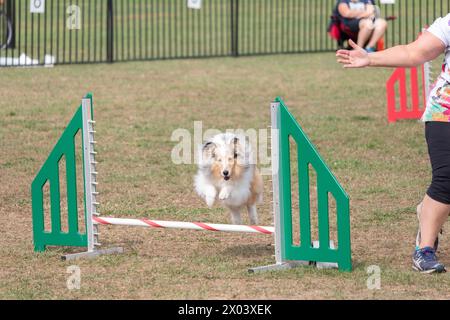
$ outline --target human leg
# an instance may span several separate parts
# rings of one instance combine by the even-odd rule
[[[425,129],[429,155],[432,168],[432,181],[422,202],[419,209],[420,233],[420,242],[413,256],[413,268],[423,273],[441,272],[445,272],[445,267],[437,261],[436,251],[433,247],[440,231],[447,220],[450,212],[450,122],[426,122]]]
[[[366,47],[375,48],[378,42],[383,36],[386,31],[387,27],[387,23],[386,20],[379,18],[381,19],[376,19],[375,23],[373,25],[373,31],[370,38],[369,42]]]
[[[423,200],[421,208],[420,221],[421,240],[419,246],[422,248],[426,246],[433,246],[434,243],[443,225],[447,221],[450,210],[450,146],[449,142],[450,136],[450,123],[446,122],[427,122],[425,131],[429,155],[432,168],[432,181]]]
[[[420,225],[420,237],[419,248],[432,247],[434,248],[436,240],[444,224],[447,220],[450,212],[450,205],[442,203],[433,199],[427,194],[424,198],[422,202],[421,211],[419,219]]]
[[[359,29],[357,42],[358,46],[359,46],[364,48],[370,37],[371,37],[374,30],[374,26],[373,22],[369,19],[361,19],[359,22]]]

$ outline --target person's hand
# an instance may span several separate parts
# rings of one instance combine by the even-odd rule
[[[343,64],[344,68],[361,68],[369,66],[370,62],[369,56],[367,52],[351,40],[349,40],[349,45],[355,50],[338,50],[336,54],[337,60],[339,63]]]

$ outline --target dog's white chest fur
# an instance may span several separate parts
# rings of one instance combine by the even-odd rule
[[[245,141],[245,137],[240,137],[229,133],[216,135],[199,149],[200,155],[199,168],[194,180],[195,191],[205,200],[207,205],[211,207],[217,199],[223,205],[230,209],[232,223],[242,223],[240,212],[242,208],[247,207],[251,224],[257,224],[258,219],[256,209],[256,202],[261,201],[262,195],[262,180],[255,166],[251,161],[252,157],[250,145],[243,146],[242,141]]]
[[[206,200],[208,206],[212,206],[217,197],[225,206],[240,207],[246,205],[251,195],[251,179],[253,175],[253,168],[249,168],[244,174],[244,176],[238,181],[230,181],[221,180],[217,181],[208,171],[209,170],[200,169],[195,178],[195,185],[197,193]]]

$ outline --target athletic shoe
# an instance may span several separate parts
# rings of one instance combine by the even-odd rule
[[[427,274],[436,272],[439,273],[446,272],[445,266],[437,261],[434,249],[430,247],[426,247],[421,249],[415,250],[413,257],[413,269],[422,273],[427,273]]]
[[[421,235],[420,228],[420,219],[421,207],[422,203],[420,203],[417,207],[416,211],[418,220],[419,220],[419,225],[416,237],[416,250],[420,248]],[[435,241],[434,244],[433,248],[437,253],[439,242],[439,233],[438,236]],[[443,233],[443,229],[441,229],[440,232],[441,235]]]
[[[365,50],[367,53],[372,53],[376,52],[376,48],[372,47],[366,47]]]

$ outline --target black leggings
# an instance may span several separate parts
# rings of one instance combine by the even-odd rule
[[[450,204],[450,122],[438,122],[435,121],[431,122],[426,122],[425,127],[425,135],[428,146],[428,150],[432,168],[432,181],[427,191],[427,195],[432,198],[432,199],[445,204]]]

